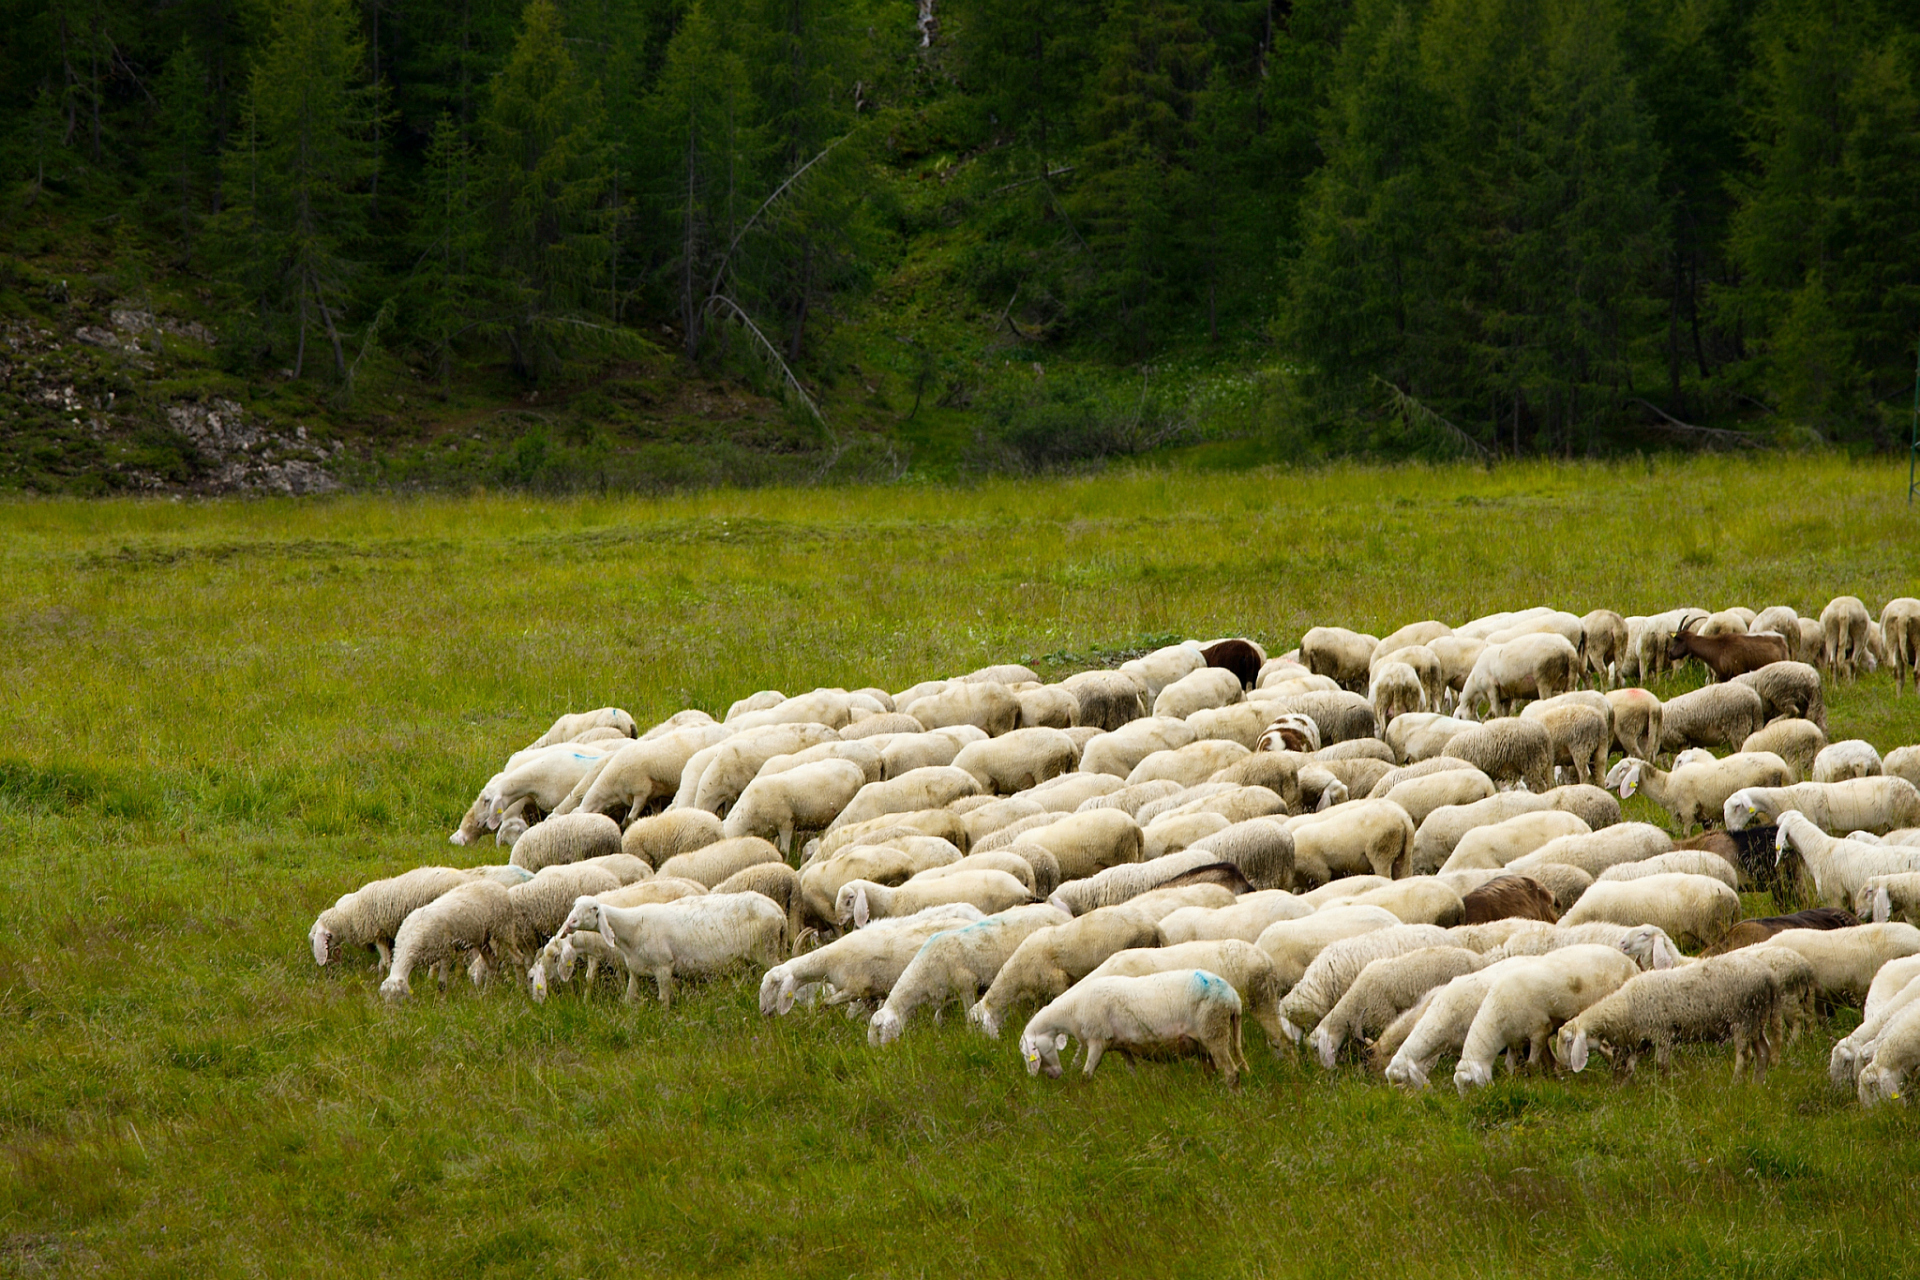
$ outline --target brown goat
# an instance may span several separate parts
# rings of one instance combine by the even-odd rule
[[[1786,640],[1776,635],[1764,634],[1713,636],[1703,636],[1682,629],[1673,634],[1669,647],[1669,659],[1676,664],[1691,656],[1703,662],[1718,680],[1725,681],[1772,663],[1789,660],[1792,655]]]
[[[1554,923],[1559,917],[1552,893],[1538,881],[1524,875],[1513,874],[1496,877],[1466,894],[1462,899],[1465,910],[1462,924],[1479,924],[1506,918],[1522,918]]]
[[[1707,956],[1718,955],[1764,942],[1775,934],[1790,929],[1817,929],[1828,930],[1853,927],[1862,923],[1853,914],[1840,908],[1818,907],[1786,915],[1744,920],[1734,925],[1720,941],[1702,954]]]
[[[1249,642],[1238,638],[1221,641],[1202,650],[1201,653],[1208,667],[1228,670],[1239,678],[1244,690],[1251,690],[1256,683],[1263,661],[1258,650]]]

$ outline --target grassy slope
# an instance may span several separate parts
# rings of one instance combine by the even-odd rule
[[[1787,602],[1807,611],[1841,590],[1880,602],[1919,590],[1914,528],[1892,468],[1821,460],[1793,467],[1705,461],[1679,466],[1116,475],[1092,481],[702,495],[661,501],[0,504],[0,559],[11,598],[0,627],[0,1270],[214,1275],[273,1273],[1004,1274],[1026,1259],[1075,1274],[1335,1274],[1365,1259],[1417,1259],[1430,1274],[1767,1275],[1864,1271],[1913,1247],[1914,1121],[1904,1107],[1867,1115],[1824,1083],[1825,1050],[1851,1014],[1804,1040],[1763,1088],[1726,1088],[1724,1052],[1690,1053],[1670,1080],[1502,1080],[1474,1099],[1398,1096],[1354,1073],[1272,1063],[1252,1032],[1253,1079],[1229,1095],[1193,1064],[1106,1066],[1092,1082],[1028,1080],[1011,1045],[920,1022],[885,1055],[836,1014],[762,1021],[748,976],[695,989],[670,1013],[560,996],[541,1008],[503,989],[381,1008],[366,971],[315,971],[303,935],[316,909],[366,878],[458,854],[443,837],[496,761],[567,709],[618,701],[644,721],[766,687],[907,682],[993,660],[1026,659],[1051,672],[1165,635],[1244,632],[1284,645],[1314,620],[1377,627],[1547,601],[1578,609]],[[1920,739],[1920,703],[1895,704],[1884,675],[1831,694],[1833,728],[1887,747]]]

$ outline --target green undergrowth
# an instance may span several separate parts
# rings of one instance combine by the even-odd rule
[[[1389,1264],[1440,1276],[1789,1276],[1877,1272],[1912,1248],[1916,1121],[1904,1105],[1868,1113],[1825,1083],[1826,1050],[1858,1017],[1843,1009],[1807,1033],[1763,1085],[1729,1086],[1726,1050],[1683,1051],[1671,1076],[1500,1079],[1476,1097],[1398,1094],[1360,1073],[1276,1060],[1250,1027],[1251,1079],[1229,1092],[1195,1063],[1106,1063],[1091,1081],[1028,1079],[1012,1044],[922,1017],[884,1053],[836,1012],[761,1019],[752,974],[687,985],[673,1010],[562,991],[542,1007],[504,988],[382,1005],[366,968],[315,969],[304,934],[316,911],[363,880],[427,862],[478,860],[444,839],[486,775],[563,711],[617,702],[645,723],[689,704],[717,712],[753,689],[905,684],[994,661],[1026,661],[1051,677],[1191,635],[1251,634],[1279,652],[1317,621],[1377,628],[1547,602],[1578,610],[1787,603],[1808,612],[1845,590],[1869,603],[1918,592],[1915,527],[1893,468],[1818,459],[1793,468],[1707,459],[1682,465],[1119,472],[1095,479],[706,493],[672,498],[0,502],[0,688],[0,1273],[32,1275],[571,1274],[848,1276],[957,1274],[1330,1275]],[[1828,691],[1832,732],[1889,747],[1920,740],[1920,702],[1879,673]]]

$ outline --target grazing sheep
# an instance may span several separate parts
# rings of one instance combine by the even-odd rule
[[[1739,893],[1716,877],[1679,873],[1663,873],[1630,880],[1598,880],[1563,917],[1561,923],[1569,927],[1591,922],[1607,922],[1628,926],[1655,924],[1676,941],[1691,938],[1697,947],[1712,946],[1741,916]]]
[[[829,833],[843,827],[885,816],[941,808],[962,797],[979,794],[981,787],[971,773],[949,765],[918,768],[888,780],[863,786],[828,827]]]
[[[790,754],[773,757],[764,764],[756,778],[766,778],[803,766],[829,760],[849,761],[861,768],[864,782],[880,781],[886,777],[879,744],[867,741],[836,738]]]
[[[1858,1072],[1857,1095],[1862,1105],[1870,1107],[1900,1097],[1908,1076],[1920,1060],[1920,1005],[1910,1001],[1878,1032],[1873,1059]]]
[[[1111,976],[1085,983],[1055,999],[1031,1018],[1021,1035],[1021,1051],[1030,1076],[1045,1072],[1051,1079],[1060,1076],[1059,1054],[1071,1039],[1080,1039],[1085,1051],[1084,1076],[1090,1077],[1108,1047],[1115,1046],[1130,1056],[1133,1050],[1161,1050],[1194,1044],[1205,1050],[1226,1084],[1233,1087],[1245,1065],[1241,1041],[1242,1002],[1225,978],[1196,968],[1134,977]]]
[[[1196,907],[1219,910],[1237,903],[1236,893],[1229,886],[1209,880],[1193,880],[1185,883],[1153,890],[1130,899],[1123,905],[1155,923],[1176,911]]]
[[[1122,664],[1119,670],[1136,678],[1145,688],[1144,704],[1150,707],[1163,689],[1192,672],[1205,666],[1205,659],[1197,648],[1186,645],[1170,645]]]
[[[622,708],[604,707],[592,711],[561,715],[542,736],[529,745],[528,750],[535,750],[557,744],[579,742],[581,734],[600,729],[612,729],[619,738],[633,739],[636,735],[636,727],[632,716]]]
[[[1505,867],[1533,852],[1552,840],[1565,836],[1590,834],[1591,827],[1577,816],[1552,809],[1541,809],[1517,814],[1501,821],[1469,830],[1460,840],[1439,871],[1451,871],[1464,869]]]
[[[309,937],[316,964],[323,966],[338,958],[342,947],[364,946],[374,953],[376,969],[385,973],[391,962],[394,939],[408,915],[471,879],[469,871],[445,867],[421,867],[393,877],[372,881],[339,898],[334,905],[321,912],[310,929]]]
[[[1299,919],[1314,913],[1315,907],[1285,891],[1267,890],[1243,894],[1230,906],[1218,908],[1185,907],[1160,919],[1161,934],[1168,945],[1185,942],[1236,939],[1252,944],[1268,926],[1282,920]]]
[[[411,995],[410,972],[417,966],[426,966],[444,991],[454,966],[467,958],[469,974],[476,986],[484,983],[490,971],[487,956],[511,935],[514,925],[510,891],[491,880],[477,879],[458,885],[409,913],[396,932],[388,976],[380,985],[380,994],[391,1002]]]
[[[1042,685],[1037,688],[1015,690],[1015,696],[1020,708],[1018,724],[1019,728],[1050,728],[1064,730],[1080,726],[1080,704],[1078,698],[1062,685]]]
[[[1920,871],[1877,874],[1869,877],[1855,893],[1854,910],[1862,918],[1877,923],[1898,920],[1907,923],[1920,923]]]
[[[656,870],[659,875],[692,880],[711,889],[729,877],[750,866],[783,861],[779,851],[771,842],[756,836],[727,838],[689,853],[677,855],[669,859]]]
[[[1855,1086],[1860,1070],[1877,1055],[1878,1041],[1890,1023],[1920,995],[1920,955],[1892,961],[1881,967],[1869,989],[1860,1026],[1833,1046],[1829,1061],[1829,1078],[1836,1087]]]
[[[1430,812],[1417,830],[1411,871],[1415,874],[1429,874],[1439,870],[1448,862],[1460,842],[1471,831],[1496,824],[1521,814],[1547,810],[1554,807],[1546,796],[1520,791],[1501,793],[1467,805],[1443,806]]]
[[[777,690],[762,690],[732,703],[725,715],[724,722],[733,723],[742,716],[774,707],[787,700],[786,694]]]
[[[1770,722],[1787,717],[1801,718],[1812,722],[1824,733],[1827,726],[1821,675],[1816,668],[1804,662],[1791,661],[1773,663],[1754,671],[1736,677],[1733,682],[1754,689],[1762,699],[1762,720]]]
[[[1743,788],[1789,785],[1794,779],[1793,770],[1781,757],[1765,752],[1742,752],[1718,759],[1708,756],[1700,762],[1678,763],[1670,773],[1660,771],[1645,761],[1631,756],[1617,764],[1605,779],[1610,787],[1616,787],[1623,800],[1643,790],[1652,801],[1672,814],[1683,834],[1696,825],[1709,825],[1721,818],[1727,798]]]
[[[1676,669],[1687,658],[1698,659],[1708,668],[1710,680],[1726,681],[1776,662],[1791,661],[1794,648],[1782,637],[1774,635],[1716,634],[1682,631],[1674,634],[1669,644],[1668,659]]]
[[[1445,930],[1429,924],[1405,924],[1361,933],[1334,941],[1322,948],[1280,1001],[1280,1029],[1287,1040],[1298,1043],[1306,1031],[1315,1027],[1340,1000],[1370,963],[1423,949],[1444,946],[1451,942]]]
[[[1198,739],[1212,739],[1229,741],[1252,751],[1259,749],[1259,743],[1274,717],[1262,703],[1242,702],[1230,706],[1199,710],[1186,718],[1186,722]]]
[[[1649,759],[1658,754],[1664,734],[1664,704],[1649,691],[1639,688],[1610,690],[1606,696],[1612,708],[1614,741],[1624,754]]]
[[[618,876],[608,869],[587,862],[546,867],[527,882],[508,888],[509,928],[503,933],[497,932],[489,938],[489,965],[504,952],[518,974],[526,971],[532,959],[563,924],[574,901],[581,896],[606,893],[623,887]]]
[[[874,739],[889,741],[900,738],[924,739],[929,737],[918,720],[901,712],[883,712],[857,718],[839,733],[842,741],[863,741]],[[882,777],[889,776],[883,753]],[[947,763],[943,758],[930,763]]]
[[[1416,829],[1404,810],[1389,801],[1353,801],[1326,812],[1289,820],[1296,872],[1304,868],[1316,879],[1367,872],[1391,878],[1408,873]]]
[[[1479,768],[1496,782],[1524,783],[1529,790],[1539,793],[1552,788],[1553,743],[1546,728],[1532,721],[1515,718],[1503,718],[1490,721],[1451,738],[1447,744],[1447,753],[1465,760]]]
[[[1373,637],[1338,627],[1314,627],[1303,636],[1300,645],[1301,660],[1311,673],[1332,679],[1348,690],[1364,690],[1370,662],[1379,642]]]
[[[1215,774],[1237,763],[1252,753],[1236,742],[1213,739],[1195,741],[1175,749],[1157,751],[1143,758],[1127,776],[1128,785],[1159,780],[1177,781],[1183,786],[1194,786],[1205,782]]]
[[[1350,798],[1365,798],[1377,783],[1393,766],[1388,762],[1365,755],[1328,756],[1324,752],[1317,755],[1307,768],[1311,771],[1323,771],[1339,784],[1338,790]],[[1303,796],[1313,786],[1316,775],[1310,772],[1303,776]],[[1322,807],[1328,807],[1341,800],[1326,801],[1322,790]]]
[[[1550,1039],[1560,1026],[1640,975],[1639,967],[1625,955],[1607,946],[1566,947],[1504,974],[1490,984],[1465,1037],[1454,1079],[1460,1093],[1491,1083],[1493,1061],[1505,1052],[1511,1065],[1521,1044],[1527,1045],[1529,1063],[1544,1063]]]
[[[784,863],[758,863],[742,869],[713,887],[711,892],[717,895],[751,892],[758,893],[779,905],[788,918],[788,938],[797,938],[802,928],[803,903],[798,873]],[[634,905],[617,900],[614,905]],[[685,884],[698,884],[686,880]]]
[[[987,991],[968,1009],[968,1021],[996,1039],[1006,1014],[1024,1002],[1049,1000],[1063,993],[1115,952],[1131,948],[1158,946],[1161,940],[1156,923],[1143,913],[1123,907],[1102,908],[1062,924],[1037,930],[1024,939],[997,973]]]
[[[527,974],[531,993],[536,1002],[544,1002],[554,981],[571,981],[576,961],[584,956],[587,962],[586,990],[589,994],[599,969],[604,963],[624,976],[627,972],[618,951],[596,932],[563,937],[556,934],[536,956]],[[604,903],[622,907],[676,901],[685,897],[705,895],[707,889],[691,881],[657,878],[596,895]]]
[[[1062,814],[1074,812],[1092,800],[1119,792],[1125,785],[1124,781],[1111,775],[1075,772],[1051,779],[1022,794],[1020,798],[1038,805],[1045,810]]]
[[[771,707],[741,715],[730,723],[737,733],[782,724],[816,724],[835,731],[850,724],[852,711],[860,704],[845,690],[821,688],[790,698]],[[876,709],[879,704],[873,703],[867,709]]]
[[[1068,677],[1060,684],[1079,701],[1078,724],[1111,732],[1147,714],[1148,694],[1145,682],[1124,671],[1086,671]]]
[[[1394,883],[1389,877],[1371,874],[1356,874],[1329,881],[1310,891],[1296,895],[1300,900],[1313,906],[1316,910],[1346,901],[1359,894]]]
[[[766,966],[777,964],[788,916],[777,904],[757,892],[693,896],[669,903],[621,907],[606,905],[590,895],[577,899],[558,932],[564,938],[581,931],[598,931],[618,952],[630,976],[624,997],[629,1004],[637,1001],[641,974],[652,974],[662,1007],[670,1007],[674,974],[717,972],[742,959],[754,958]]]
[[[1446,927],[1459,923],[1464,911],[1461,895],[1433,876],[1412,876],[1395,880],[1386,885],[1358,893],[1344,900],[1345,905],[1379,906],[1390,911],[1407,924],[1428,924]]]
[[[1734,1041],[1736,1078],[1750,1061],[1757,1077],[1763,1076],[1769,1054],[1767,1030],[1781,1001],[1782,980],[1773,968],[1747,954],[1712,957],[1688,966],[1640,973],[1560,1027],[1552,1046],[1555,1059],[1577,1073],[1585,1069],[1591,1049],[1598,1048],[1622,1072],[1630,1075],[1638,1055],[1651,1045],[1662,1073],[1669,1069],[1672,1045],[1677,1041]]]
[[[1520,956],[1492,962],[1473,972],[1463,974],[1434,989],[1397,1019],[1395,1025],[1411,1019],[1398,1038],[1392,1025],[1375,1044],[1375,1056],[1397,1040],[1384,1074],[1389,1083],[1406,1088],[1425,1089],[1432,1068],[1442,1055],[1462,1049],[1475,1017],[1494,981],[1533,962],[1534,956]]]
[[[1901,828],[1920,826],[1920,789],[1900,777],[1880,776],[1833,783],[1801,783],[1783,787],[1742,789],[1729,797],[1723,808],[1723,817],[1730,832],[1776,821],[1787,810],[1796,810],[1825,832],[1861,830],[1879,834]]]
[[[1401,661],[1389,661],[1374,669],[1371,676],[1367,696],[1380,725],[1389,725],[1397,715],[1409,712],[1421,712],[1430,709],[1426,688],[1413,666]]]
[[[1730,752],[1764,725],[1761,695],[1747,685],[1733,682],[1707,686],[1668,700],[1662,707],[1662,753],[1676,753],[1690,747],[1723,747]]]
[[[1640,860],[1615,864],[1600,871],[1596,878],[1597,882],[1614,882],[1641,879],[1649,876],[1676,873],[1710,877],[1719,880],[1730,889],[1738,890],[1738,873],[1734,865],[1715,853],[1703,850],[1679,850]]]
[[[1548,922],[1513,917],[1475,925],[1459,925],[1448,929],[1451,945],[1460,946],[1482,956],[1503,948],[1517,937],[1540,933],[1551,933],[1556,926]]]
[[[1288,817],[1286,804],[1274,791],[1264,787],[1206,783],[1189,789],[1181,795],[1154,802],[1142,808],[1137,818],[1149,824],[1162,818],[1200,812],[1219,814],[1233,824],[1261,817]]]
[[[1904,691],[1908,676],[1913,675],[1916,694],[1920,694],[1920,599],[1901,597],[1889,601],[1883,609],[1879,625],[1890,663],[1894,669],[1897,698]]]
[[[1592,944],[1602,944],[1615,947],[1631,957],[1643,969],[1667,968],[1684,962],[1679,948],[1664,930],[1653,924],[1626,926],[1611,922],[1595,921],[1569,926],[1564,917],[1558,925],[1533,924],[1515,931],[1502,943],[1485,953],[1493,960],[1525,955],[1542,955],[1565,946]]]
[[[725,816],[768,764],[778,757],[791,755],[839,739],[835,731],[821,724],[793,722],[776,724],[741,732],[711,748],[702,769],[699,754],[691,759],[674,802],[676,808],[694,807]],[[844,788],[836,781],[831,789],[836,796]],[[688,784],[697,767],[699,771],[690,790]],[[864,785],[865,770],[856,766]],[[820,764],[807,767],[818,772]],[[770,811],[777,810],[778,804],[769,806]]]
[[[827,827],[868,783],[865,771],[855,762],[839,759],[824,759],[753,779],[741,792],[724,822],[723,833],[727,837],[772,837],[783,855],[791,850],[795,830],[819,830]]]
[[[1013,795],[1027,790],[1058,775],[1071,771],[1077,763],[1079,752],[1065,732],[1051,728],[1025,728],[1013,730],[1001,736],[965,746],[954,757],[952,767],[963,770],[974,778],[983,794]]]
[[[1225,669],[1202,666],[1164,687],[1154,699],[1152,714],[1156,717],[1184,719],[1198,712],[1232,705],[1244,701],[1243,685],[1237,675]]]
[[[1319,742],[1315,747],[1377,736],[1378,722],[1371,704],[1362,693],[1343,691],[1309,692],[1265,699],[1264,703],[1276,718],[1291,715],[1303,715],[1312,722],[1319,735]]]
[[[1486,776],[1467,762],[1454,757],[1441,755],[1392,769],[1379,780],[1366,798],[1388,798],[1394,789],[1402,784],[1433,775],[1463,770]],[[1412,814],[1412,809],[1405,802],[1401,802]],[[1422,794],[1410,790],[1409,796]],[[1458,803],[1472,803],[1471,799]]]
[[[1027,937],[1040,929],[1064,923],[1069,917],[1046,904],[1016,907],[928,937],[893,985],[882,1007],[871,1018],[868,1034],[869,1044],[879,1048],[899,1038],[912,1014],[922,1006],[933,1006],[936,1015],[949,1000],[958,1000],[963,1008],[971,1006]]]
[[[1857,927],[1861,922],[1853,913],[1835,908],[1819,907],[1784,915],[1742,920],[1730,929],[1717,944],[1705,951],[1703,955],[1723,954],[1765,942],[1777,934],[1789,929],[1836,929]]]
[[[1501,874],[1462,896],[1461,924],[1472,925],[1510,918],[1530,919],[1552,923],[1559,919],[1552,892],[1536,879],[1521,874]]]
[[[1784,717],[1770,722],[1741,743],[1740,753],[1769,752],[1783,759],[1794,773],[1793,781],[1800,781],[1807,777],[1819,752],[1827,746],[1827,737],[1819,726],[1808,720],[1795,717]]]
[[[1051,823],[1020,832],[1019,844],[1037,846],[1048,851],[1056,859],[1062,880],[1085,879],[1111,866],[1141,861],[1144,849],[1144,835],[1138,824],[1124,812],[1116,809],[1092,809],[1058,817]]]
[[[1520,718],[1540,724],[1547,731],[1554,765],[1568,765],[1579,783],[1589,783],[1604,775],[1612,735],[1608,716],[1592,706],[1555,700],[1552,705],[1536,702],[1523,709]]]
[[[1149,806],[1163,800],[1181,795],[1188,789],[1169,778],[1128,785],[1118,778],[1113,778],[1118,785],[1116,789],[1087,799],[1074,812],[1089,812],[1099,810],[1117,810],[1138,822],[1140,813]],[[1094,775],[1108,778],[1113,775]]]
[[[1627,652],[1628,632],[1625,619],[1616,612],[1604,608],[1595,610],[1581,617],[1581,624],[1586,636],[1585,653],[1587,671],[1598,679],[1603,679],[1611,689],[1621,674],[1619,667]]]
[[[1133,721],[1112,732],[1100,735],[1089,742],[1081,757],[1080,770],[1090,773],[1107,773],[1124,780],[1144,760],[1156,752],[1178,749],[1196,740],[1195,731],[1182,720],[1157,717],[1149,717]]]
[[[925,941],[938,932],[985,918],[977,909],[963,903],[951,903],[903,918],[881,921],[768,969],[762,979],[758,1000],[763,1016],[785,1016],[804,989],[824,983],[834,989],[827,1003],[860,1005],[884,999]]]
[[[1392,1022],[1430,992],[1457,977],[1480,970],[1487,962],[1477,952],[1452,945],[1435,945],[1375,959],[1365,965],[1307,1039],[1324,1067],[1332,1069],[1348,1039],[1367,1041],[1379,1036]]]
[[[1901,923],[1884,923],[1837,929],[1788,929],[1776,934],[1761,947],[1785,947],[1801,955],[1813,966],[1816,991],[1826,1000],[1837,1003],[1862,1004],[1876,974],[1887,962],[1920,953],[1920,928]]]
[[[1457,714],[1469,719],[1480,704],[1485,703],[1493,717],[1506,716],[1506,704],[1528,698],[1546,699],[1575,688],[1583,662],[1575,646],[1563,637],[1545,632],[1519,636],[1505,643],[1492,643],[1481,653],[1460,692]]]
[[[1004,871],[988,869],[926,877],[916,876],[895,887],[858,879],[842,885],[835,898],[834,921],[841,928],[864,928],[870,919],[910,915],[932,906],[956,902],[969,903],[987,915],[1032,901],[1032,891],[1017,878]]]
[[[916,699],[899,707],[930,731],[946,727],[972,725],[994,738],[1018,727],[1021,707],[1019,700],[1004,684],[993,681],[953,682],[939,692]]]
[[[1290,990],[1300,980],[1319,953],[1334,942],[1380,929],[1403,927],[1399,918],[1383,908],[1364,906],[1330,906],[1305,917],[1277,921],[1262,931],[1254,943],[1273,959],[1284,990]]]
[[[715,843],[724,838],[723,824],[719,818],[702,810],[671,810],[652,817],[637,819],[626,828],[621,841],[621,851],[640,858],[656,867],[671,857]]]
[[[1821,612],[1819,621],[1822,633],[1821,666],[1838,677],[1853,681],[1859,665],[1868,657],[1868,637],[1871,627],[1871,620],[1863,603],[1855,596],[1840,596],[1831,601]]]
[[[503,863],[476,867],[466,869],[466,874],[474,878],[486,878],[508,888],[531,879],[535,873]]]
[[[1440,756],[1450,756],[1446,746],[1454,737],[1472,730],[1476,722],[1441,713],[1409,713],[1397,717],[1384,731],[1384,740],[1398,759],[1410,765],[1423,763]]]
[[[946,840],[962,853],[972,847],[961,816],[944,807],[882,815],[864,822],[840,824],[807,844],[802,865],[827,857],[845,848],[861,844],[886,843],[900,834],[928,836]]]
[[[1879,753],[1871,744],[1859,739],[1851,739],[1833,743],[1820,751],[1813,763],[1809,780],[1816,783],[1829,783],[1864,777],[1883,776],[1883,765]]]
[[[1009,846],[1020,841],[1026,832],[1048,826],[1060,820],[1061,815],[1044,811],[1032,813],[1005,823],[996,830],[986,833],[973,840],[971,847],[976,851],[984,852]],[[956,810],[960,802],[956,802]]]
[[[1176,970],[1201,969],[1222,976],[1240,996],[1245,1012],[1260,1024],[1276,1054],[1283,1042],[1278,1012],[1281,993],[1271,959],[1251,943],[1235,939],[1182,942],[1159,947],[1133,948],[1114,953],[1089,974],[1086,982],[1108,977],[1139,977]]]
[[[963,798],[952,803],[949,807],[961,816],[971,845],[978,845],[981,840],[1016,822],[1048,813],[1047,809],[1024,794],[1001,798],[983,795]]]
[[[1061,883],[1048,898],[1049,904],[1077,917],[1103,907],[1116,906],[1154,890],[1192,883],[1217,883],[1223,879],[1243,884],[1248,883],[1237,867],[1212,852],[1189,848],[1160,858],[1106,868],[1091,877]]]
[[[488,829],[497,829],[503,819],[518,808],[529,805],[551,814],[570,799],[575,788],[586,778],[600,775],[614,756],[634,748],[632,743],[615,751],[603,751],[601,745],[562,744],[533,751],[517,764],[490,779],[481,796],[487,800],[484,823]],[[471,840],[450,838],[452,842],[464,844]],[[454,835],[463,835],[464,827]]]
[[[1903,746],[1890,751],[1883,759],[1883,775],[1900,777],[1920,787],[1920,746]]]
[[[1855,839],[1829,836],[1797,810],[1787,810],[1780,814],[1775,844],[1781,858],[1790,847],[1800,858],[1813,880],[1816,894],[1826,906],[1846,908],[1856,905],[1865,886],[1874,878],[1891,874],[1920,872],[1920,849],[1871,843]]]
[[[1507,865],[1507,870],[1521,874],[1536,875],[1555,865],[1575,867],[1590,877],[1598,877],[1609,868],[1623,864],[1640,862],[1669,852],[1674,847],[1670,835],[1659,827],[1643,823],[1619,823],[1596,832],[1555,837]]]

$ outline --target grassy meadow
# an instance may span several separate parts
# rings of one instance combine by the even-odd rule
[[[1868,1114],[1825,1082],[1826,1051],[1857,1014],[1814,1029],[1762,1086],[1728,1087],[1729,1051],[1685,1051],[1671,1077],[1504,1078],[1466,1102],[1446,1086],[1407,1097],[1361,1075],[1273,1059],[1250,1024],[1251,1079],[1229,1093],[1194,1063],[1105,1065],[1092,1081],[1029,1079],[1012,1044],[922,1019],[884,1053],[836,1012],[761,1019],[754,974],[687,988],[672,1012],[564,993],[542,1006],[500,986],[384,1007],[360,962],[316,970],[304,934],[316,911],[362,881],[425,863],[494,860],[445,841],[481,781],[561,712],[616,702],[647,724],[688,705],[716,712],[755,689],[905,684],[994,661],[1022,660],[1052,677],[1177,637],[1248,633],[1279,652],[1317,621],[1374,629],[1548,602],[1574,611],[1783,603],[1814,612],[1833,594],[1920,595],[1920,536],[1893,465],[1779,457],[1608,465],[1118,473],[1086,479],[547,501],[493,493],[433,500],[0,503],[0,1275],[667,1275],[1347,1275],[1357,1268],[1438,1276],[1764,1276],[1899,1273],[1915,1246],[1920,1121],[1903,1105]],[[1920,699],[1896,703],[1884,672],[1828,693],[1833,732],[1890,747],[1920,740]]]

